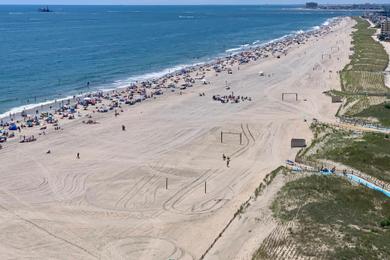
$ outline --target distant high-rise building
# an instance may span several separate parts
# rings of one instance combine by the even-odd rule
[[[387,17],[390,17],[390,6],[384,6],[383,15]]]
[[[381,25],[381,34],[384,35],[390,35],[390,20],[386,20],[382,22]]]
[[[314,2],[307,2],[306,4],[306,8],[309,9],[317,9],[318,7],[318,3]]]
[[[389,18],[385,18],[380,24],[381,24],[381,34],[379,36],[379,40],[386,41],[390,41],[390,20],[387,19]]]

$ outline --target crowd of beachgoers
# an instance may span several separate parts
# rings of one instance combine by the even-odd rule
[[[94,113],[106,113],[112,111],[115,116],[120,115],[123,111],[124,106],[132,106],[147,100],[154,99],[161,95],[168,93],[176,93],[182,95],[187,89],[192,88],[195,84],[208,85],[211,83],[207,80],[208,75],[213,75],[217,76],[222,73],[232,74],[240,70],[240,66],[263,59],[272,58],[278,59],[287,55],[289,49],[298,45],[304,44],[311,38],[321,37],[330,32],[333,27],[341,21],[341,18],[334,19],[328,24],[322,26],[315,30],[294,34],[272,42],[259,46],[254,46],[240,52],[233,53],[223,58],[219,58],[209,63],[190,67],[173,72],[158,78],[133,83],[127,87],[105,92],[100,91],[80,96],[75,96],[67,100],[60,101],[56,101],[48,107],[42,107],[16,114],[9,114],[9,116],[0,120],[0,143],[19,137],[18,141],[22,143],[27,142],[32,142],[38,140],[34,135],[26,136],[25,131],[28,128],[39,129],[38,136],[45,135],[49,126],[56,131],[61,130],[62,124],[66,120],[72,120],[78,118],[84,118],[83,123],[90,124],[98,123],[94,120]],[[238,103],[246,101],[251,101],[251,97],[235,96],[234,93],[230,93],[211,97],[214,100],[223,103]],[[259,72],[259,76],[264,77],[271,76],[263,72]],[[199,96],[206,96],[203,92]]]

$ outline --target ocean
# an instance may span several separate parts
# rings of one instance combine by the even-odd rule
[[[159,76],[174,70],[194,64],[207,62],[217,57],[222,56],[292,34],[312,29],[324,23],[329,19],[338,16],[359,15],[359,12],[307,10],[302,9],[297,6],[49,6],[55,12],[47,13],[37,12],[38,6],[17,6],[5,5],[0,7],[0,117],[6,115],[11,111],[16,112],[40,103],[102,89],[111,89],[123,86],[135,81]]]

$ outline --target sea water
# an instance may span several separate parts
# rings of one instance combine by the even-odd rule
[[[0,6],[0,114],[6,115],[10,110],[16,112],[34,105],[69,96],[101,89],[110,89],[123,86],[132,82],[158,76],[188,65],[206,62],[214,58],[262,44],[287,35],[313,29],[333,17],[359,14],[350,12],[336,11],[304,10],[298,6],[49,6],[55,12],[43,13],[37,12],[38,6]]]

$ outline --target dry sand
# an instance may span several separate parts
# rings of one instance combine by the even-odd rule
[[[230,219],[241,204],[249,198],[265,175],[280,165],[287,159],[294,159],[297,150],[290,149],[290,138],[297,137],[311,139],[311,132],[308,127],[312,118],[333,123],[338,106],[321,92],[339,87],[337,71],[342,69],[348,61],[352,20],[348,19],[323,39],[313,39],[303,46],[292,49],[286,57],[268,59],[240,67],[241,71],[210,78],[211,86],[196,86],[181,96],[171,95],[128,109],[117,118],[110,114],[99,115],[99,125],[84,125],[78,120],[67,125],[64,131],[48,133],[33,144],[13,144],[0,151],[0,259],[30,258],[47,259],[197,259],[202,255]],[[247,259],[261,240],[255,238],[256,243],[244,244],[248,238],[238,240],[239,233],[227,233],[206,257],[217,259]],[[229,93],[233,90],[236,95],[252,96],[253,101],[236,104],[222,104],[211,100],[212,95]],[[236,136],[226,136],[224,144],[220,143],[220,130],[245,133],[242,146]],[[292,96],[281,102],[282,92],[298,92],[299,102]],[[227,168],[222,159],[223,152],[232,157],[231,167]],[[272,77],[259,77],[258,71],[263,71]],[[224,89],[226,79],[231,86],[230,92]],[[321,59],[324,53],[332,54],[332,58]],[[121,131],[121,124],[127,125],[127,131]],[[198,92],[205,92],[207,97],[199,97]],[[164,189],[167,178],[169,183],[168,190]],[[75,159],[77,151],[81,156],[80,160]],[[265,195],[264,200],[271,201],[270,197]],[[203,190],[207,181],[207,193]],[[266,237],[252,232],[254,236]],[[50,149],[52,154],[45,154]]]

